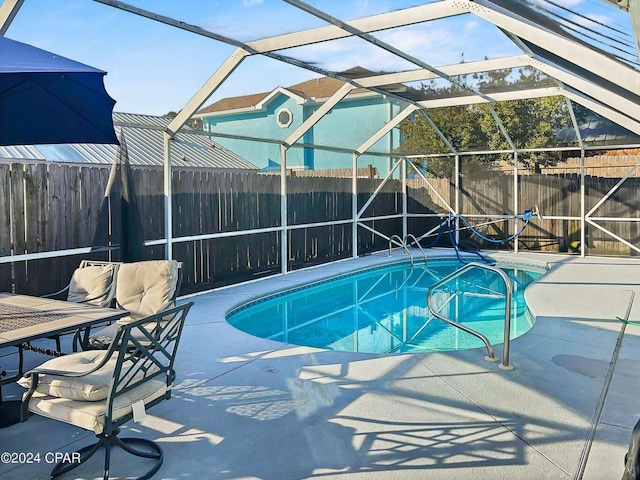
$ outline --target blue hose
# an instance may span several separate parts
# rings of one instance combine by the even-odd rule
[[[456,253],[457,258],[460,263],[467,263],[460,255],[460,251],[473,254],[477,256],[485,263],[489,265],[495,265],[495,261],[492,260],[478,252],[473,250],[468,250],[461,248],[455,240],[453,224],[454,215],[449,215],[446,221],[441,221],[437,237],[428,245],[423,248],[431,248],[440,240],[444,232],[444,226],[447,225],[450,241]],[[529,224],[532,214],[531,210],[525,210],[522,218],[526,221],[520,230],[507,238],[499,240],[488,237],[484,235],[471,225],[464,216],[458,215],[466,226],[476,235],[483,240],[495,244],[502,244],[515,239],[520,235]]]
[[[455,240],[455,236],[453,234],[452,223],[453,217],[450,216],[448,222],[448,227],[449,235],[451,243],[455,250],[458,261],[463,264],[468,263],[460,256],[459,252],[461,251],[465,253],[471,253],[478,256],[483,262],[489,265],[494,266],[496,262],[484,256],[480,253],[472,250],[466,250],[461,248]]]
[[[448,220],[446,221],[444,220],[440,223],[438,233],[436,237],[432,242],[427,245],[423,245],[423,248],[431,248],[436,245],[438,241],[442,238],[444,232],[444,228],[445,224],[448,224]]]
[[[506,243],[518,237],[524,230],[528,226],[531,217],[525,211],[525,215],[522,217],[526,220],[524,224],[520,230],[509,237],[499,240],[490,238],[484,235],[476,229],[468,222],[464,216],[459,215],[465,225],[475,234],[482,239],[490,243],[499,244]]]

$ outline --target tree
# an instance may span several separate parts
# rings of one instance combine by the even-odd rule
[[[440,108],[429,111],[428,115],[456,151],[467,151],[480,148],[470,147],[475,141],[483,136],[478,116],[478,109],[470,106],[451,106],[453,107]],[[437,133],[425,117],[420,115],[411,120],[406,120],[401,124],[402,140],[398,152],[405,154],[421,154],[452,153],[446,143]],[[430,174],[437,176],[453,177],[454,162],[452,157],[431,157],[428,162],[427,169]],[[481,157],[476,160],[482,162]]]
[[[566,102],[562,96],[495,102],[491,105],[516,147],[520,149],[544,148],[555,145],[555,136],[558,129],[570,123],[570,117]],[[507,150],[511,148],[489,108],[486,104],[473,104],[432,109],[426,113],[456,151]],[[472,74],[457,78],[446,87],[441,87],[434,81],[423,83],[420,92],[424,98],[470,95],[467,85],[489,96],[496,91],[552,85],[551,81],[535,69],[525,67],[517,70],[508,69]],[[398,153],[409,154],[449,153],[450,149],[426,119],[419,114],[401,124],[402,139]],[[467,169],[492,171],[500,161],[511,162],[512,154],[464,156],[464,162]],[[430,158],[427,165],[429,173],[436,176],[453,176],[453,161],[450,157]],[[538,156],[531,154],[520,158],[521,163],[526,165],[539,160]],[[561,159],[560,154],[545,153],[544,158],[555,162]],[[584,116],[583,111],[579,111],[578,116]]]
[[[203,130],[203,124],[202,119],[198,118],[195,118],[191,117],[185,124],[185,126],[194,130]],[[180,112],[171,111],[164,115],[167,116],[171,118],[175,118]]]

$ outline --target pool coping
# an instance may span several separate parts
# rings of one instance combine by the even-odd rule
[[[291,344],[306,348],[315,348],[330,351],[335,350],[326,346],[308,345],[286,342],[270,337],[262,337],[235,325],[231,317],[245,310],[281,297],[317,287],[335,281],[345,280],[350,277],[395,267],[409,266],[419,268],[425,265],[423,261],[416,262],[412,259],[389,259],[389,261],[359,268],[354,268],[338,273],[332,273],[326,276],[305,282],[293,282],[294,284],[286,287],[278,288],[270,292],[264,292],[254,298],[240,302],[227,310],[224,315],[225,321],[235,328],[247,334],[286,345]],[[520,268],[539,273],[543,275],[549,271],[550,267],[548,263],[542,262],[527,262],[512,258],[496,258],[493,264],[500,268]],[[350,353],[359,353],[379,355],[394,355],[432,353],[451,351],[450,349],[430,349],[424,348],[422,349],[383,352],[353,351],[339,349],[335,351]],[[461,262],[460,256],[443,254],[430,258],[426,265],[437,263],[443,263],[452,264],[461,267],[472,262]],[[512,336],[511,340],[518,338],[528,332],[535,324],[535,318],[527,307],[525,313],[529,327],[523,332],[518,335]],[[452,350],[483,350],[489,346],[479,345],[465,348],[455,348]],[[491,342],[491,347],[501,345],[504,341]],[[474,260],[474,256],[465,256],[465,260]]]
[[[306,280],[292,281],[290,286],[277,288],[268,293],[263,293],[251,299],[243,301],[229,308],[225,313],[225,321],[230,316],[244,309],[259,303],[307,288],[310,288],[327,282],[345,278],[362,273],[384,268],[395,265],[402,265],[414,262],[410,258],[397,259],[389,256],[388,261],[381,260],[381,262],[373,265],[365,266],[354,268],[338,273],[329,273],[325,276],[312,280]],[[541,261],[523,261],[498,255],[486,255],[490,258],[494,258],[502,265],[510,267],[521,267],[537,271],[541,273],[547,273],[552,267],[549,262]],[[447,252],[440,252],[435,256],[429,257],[427,264],[430,262],[456,262],[460,263],[457,256]],[[468,254],[460,253],[464,258],[470,260],[477,258]],[[371,257],[374,258],[380,258],[380,252]],[[290,277],[294,272],[305,271],[303,270],[298,270],[288,274]]]

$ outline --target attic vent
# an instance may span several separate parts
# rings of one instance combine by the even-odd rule
[[[282,128],[288,128],[291,124],[293,119],[292,114],[288,108],[282,108],[277,112],[276,117],[278,125]]]

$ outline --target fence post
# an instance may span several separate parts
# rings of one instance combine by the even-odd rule
[[[170,151],[171,143],[171,137],[167,132],[163,132],[164,150],[164,155],[163,159],[164,163],[163,168],[164,201],[165,213],[165,238],[166,242],[165,247],[165,259],[169,260],[173,259],[172,254],[172,184],[171,155]]]
[[[353,153],[352,170],[352,258],[358,258],[358,190],[357,186],[358,180],[358,175],[357,162],[359,155],[358,151]]]
[[[402,238],[405,239],[408,234],[408,222],[407,218],[408,210],[407,180],[407,166],[408,158],[402,158],[401,172],[402,192],[402,224],[403,234]]]
[[[281,243],[281,273],[286,274],[288,270],[288,248],[287,213],[288,209],[287,204],[287,169],[286,160],[287,148],[284,144],[280,144],[280,155],[281,167],[280,171],[281,175]]]

